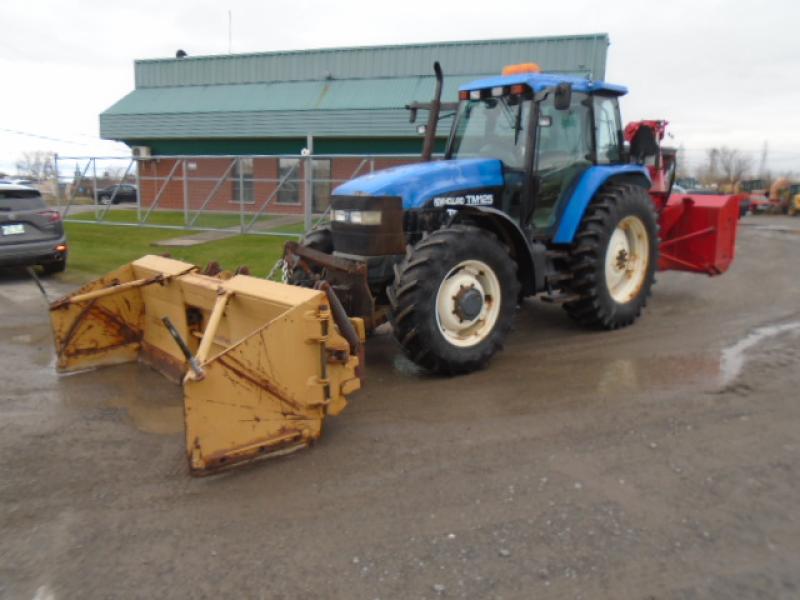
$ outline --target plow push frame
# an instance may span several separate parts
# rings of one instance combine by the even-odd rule
[[[187,460],[192,475],[203,475],[259,458],[281,455],[308,446],[321,436],[324,417],[341,413],[347,403],[346,396],[360,388],[360,367],[363,363],[363,322],[348,319],[331,289],[309,289],[287,286],[242,274],[220,273],[208,276],[191,264],[149,254],[50,304],[59,373],[139,360],[155,368],[169,379],[183,385]]]

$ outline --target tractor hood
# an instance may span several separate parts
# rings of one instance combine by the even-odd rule
[[[461,191],[478,191],[482,189],[502,187],[504,182],[502,162],[496,159],[477,158],[472,159],[444,160],[399,166],[379,171],[353,179],[339,186],[334,190],[333,195],[348,196],[398,196],[402,198],[404,210],[419,208],[433,198]]]

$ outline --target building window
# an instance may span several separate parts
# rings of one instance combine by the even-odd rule
[[[312,205],[315,212],[324,212],[330,204],[331,182],[331,159],[314,159],[313,164],[313,201]]]
[[[304,179],[303,166],[298,158],[280,158],[278,171],[279,181],[287,177],[278,191],[277,204],[299,204],[303,202],[302,183]],[[314,212],[322,212],[327,208],[330,202],[331,184],[331,159],[314,159],[312,169],[313,184],[312,189],[312,204]]]
[[[239,203],[240,201],[244,203],[250,204],[254,203],[253,190],[253,158],[238,158],[232,170],[233,185],[232,198],[232,202]]]
[[[302,172],[299,159],[295,158],[279,158],[278,163],[278,179],[283,182],[281,186],[278,190],[277,199],[277,204],[298,204],[301,202],[300,191],[300,183],[302,179]]]

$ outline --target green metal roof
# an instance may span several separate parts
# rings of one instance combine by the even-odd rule
[[[405,104],[414,101],[429,101],[433,94],[432,62],[439,60],[445,72],[444,100],[456,100],[458,86],[474,79],[498,74],[506,63],[537,61],[545,71],[567,73],[599,79],[604,79],[608,34],[594,34],[579,36],[457,42],[196,57],[135,61],[136,88],[99,116],[102,138],[124,140],[241,137],[253,138],[306,136],[389,137],[416,137],[415,126],[409,123]],[[442,123],[439,132],[447,131],[448,123]],[[421,113],[418,118],[422,123],[427,116]]]
[[[434,92],[434,77],[400,77],[374,79],[286,82],[243,84],[210,85],[158,88],[146,88],[133,91],[118,102],[104,114],[147,114],[197,112],[228,112],[268,110],[273,111],[288,111],[400,108],[412,100],[429,100]],[[475,78],[474,76],[446,77],[443,96],[455,98],[459,85]]]

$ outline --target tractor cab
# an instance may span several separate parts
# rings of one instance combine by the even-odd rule
[[[581,174],[594,165],[616,165],[624,162],[623,132],[617,98],[627,92],[625,87],[561,75],[543,74],[535,63],[507,66],[501,76],[473,82],[460,88],[458,109],[445,154],[445,160],[482,157],[498,159],[502,162],[505,185],[497,207],[540,238],[551,234],[573,185]]]

